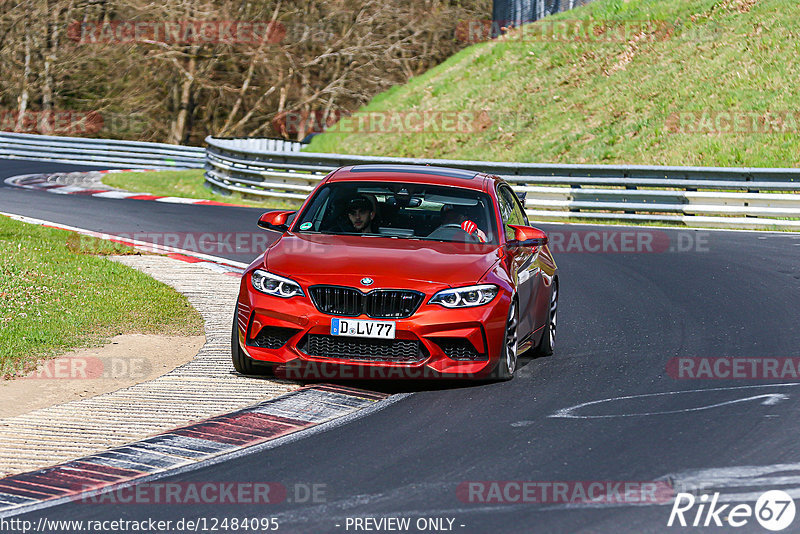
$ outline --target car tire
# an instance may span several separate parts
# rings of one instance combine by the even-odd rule
[[[547,323],[544,329],[541,340],[538,345],[535,351],[535,356],[548,356],[553,354],[556,340],[557,328],[558,284],[556,279],[552,285]]]
[[[513,299],[511,303],[503,339],[502,354],[496,368],[496,375],[497,379],[504,381],[512,379],[518,363],[518,355],[519,341],[518,337],[519,315],[518,305],[516,299]]]
[[[236,314],[234,317],[232,331],[231,346],[232,362],[235,370],[239,373],[245,375],[268,376],[273,375],[273,366],[268,364],[258,363],[248,356],[241,348],[239,341],[239,334]]]

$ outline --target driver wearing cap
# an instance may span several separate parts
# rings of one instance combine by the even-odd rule
[[[375,208],[369,198],[359,195],[348,201],[345,211],[347,218],[353,227],[347,231],[358,233],[374,233],[373,223],[376,213]]]

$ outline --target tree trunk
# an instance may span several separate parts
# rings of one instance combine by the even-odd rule
[[[61,23],[60,16],[65,13],[69,16],[72,6],[71,2],[64,8],[57,5],[52,5],[48,2],[47,6],[52,18],[46,25],[46,34],[43,75],[42,100],[42,110],[40,132],[44,134],[52,133],[54,121],[54,112],[56,91],[54,71],[59,60],[59,50]]]
[[[187,134],[187,129],[192,101],[192,94],[196,69],[196,58],[193,52],[189,59],[184,75],[184,79],[181,86],[179,105],[178,112],[174,121],[172,131],[168,143],[181,144],[185,141]]]
[[[24,119],[27,109],[29,97],[29,93],[28,84],[30,75],[31,51],[31,47],[30,26],[26,24],[25,36],[24,59],[24,68],[21,86],[20,95],[18,98],[18,114],[15,126],[13,131],[21,131],[24,123]]]
[[[49,23],[46,25],[47,31],[44,49],[44,61],[42,77],[42,110],[39,128],[39,132],[43,134],[52,134],[52,124],[49,119],[53,114],[54,81],[53,72],[53,63],[56,57],[53,51],[52,33],[54,29]]]

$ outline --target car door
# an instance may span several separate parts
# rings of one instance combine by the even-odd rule
[[[535,247],[523,246],[507,249],[511,257],[512,275],[516,283],[520,314],[519,336],[521,341],[535,330],[535,308],[537,289],[540,284],[539,278],[541,274],[537,264]],[[504,230],[508,241],[515,239],[515,230],[507,225],[529,225],[528,220],[516,195],[508,185],[503,184],[498,187],[497,194]]]

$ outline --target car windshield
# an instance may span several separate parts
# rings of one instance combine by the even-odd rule
[[[297,232],[332,234],[350,234],[439,241],[495,244],[497,239],[491,200],[487,193],[463,188],[407,183],[365,182],[334,182],[320,189],[294,224],[293,230]]]

